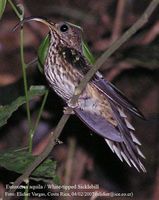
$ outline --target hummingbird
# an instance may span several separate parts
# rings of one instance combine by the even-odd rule
[[[140,159],[145,157],[140,149],[141,144],[135,135],[135,129],[129,121],[126,112],[133,114],[141,118],[144,118],[142,114],[125,96],[120,90],[115,87],[112,83],[105,79],[101,73],[98,70],[89,82],[81,94],[76,105],[73,109],[74,114],[81,120],[94,132],[103,137],[105,141],[113,152],[116,154],[121,161],[125,160],[130,167],[133,166],[139,171],[147,172]],[[74,93],[76,88],[87,72],[93,67],[84,56],[82,48],[82,30],[77,26],[68,22],[63,22],[55,23],[47,19],[33,17],[26,19],[22,22],[29,21],[37,21],[43,23],[49,28],[50,42],[44,66],[44,73],[49,86],[62,98],[66,105],[71,106],[70,101]]]

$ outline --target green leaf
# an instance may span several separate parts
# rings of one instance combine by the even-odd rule
[[[10,104],[9,105],[1,106],[0,107],[0,127],[7,123],[7,121],[11,116],[19,107],[25,103],[26,103],[26,98],[25,96],[21,96],[19,97]],[[44,95],[46,91],[46,88],[43,86],[31,86],[29,91],[28,92],[29,100],[32,100],[34,97]]]
[[[5,168],[8,170],[13,171],[17,173],[22,174],[29,165],[34,161],[37,156],[33,156],[33,155],[26,151],[7,151],[9,152],[1,153],[0,154],[0,166]],[[32,177],[33,176],[40,178],[50,178],[54,180],[56,183],[57,177],[55,172],[56,168],[56,161],[52,161],[51,159],[47,159],[32,173]]]
[[[88,45],[83,41],[82,44],[82,48],[84,56],[85,56],[90,64],[94,64],[95,63],[95,59],[93,55],[89,49]]]
[[[5,9],[7,0],[1,0],[0,3],[0,20],[2,16]]]
[[[38,67],[41,73],[43,73],[43,68],[46,58],[47,55],[50,42],[50,38],[49,33],[42,42],[38,50]]]

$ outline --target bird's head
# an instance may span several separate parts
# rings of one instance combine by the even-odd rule
[[[65,46],[69,46],[76,49],[76,50],[81,51],[82,47],[82,31],[81,27],[78,26],[68,22],[63,22],[55,23],[47,19],[35,17],[28,17],[30,18],[26,18],[17,25],[14,29],[15,30],[19,25],[23,25],[24,23],[32,21],[36,21],[40,22],[44,24],[49,28],[51,36],[51,40],[53,41],[57,41],[64,45]]]

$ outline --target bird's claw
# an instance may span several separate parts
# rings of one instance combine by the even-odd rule
[[[63,113],[68,115],[71,114],[71,115],[75,114],[73,110],[70,111],[69,107],[64,107]]]
[[[67,104],[69,108],[76,109],[74,108],[78,107],[78,102],[75,103],[71,102],[71,99],[67,101]]]
[[[67,103],[67,107],[64,107],[64,112],[63,110],[64,114],[75,114],[73,110],[78,107],[78,103],[76,102],[77,103],[72,103],[71,100],[68,100]]]

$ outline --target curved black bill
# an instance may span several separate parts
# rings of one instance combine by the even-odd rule
[[[39,17],[29,17],[25,18],[25,19],[21,21],[17,24],[15,26],[12,30],[12,31],[16,31],[18,29],[16,28],[23,27],[23,24],[27,22],[33,21],[37,21],[42,23],[48,26],[49,27],[54,25],[54,23],[49,21],[48,19]]]

